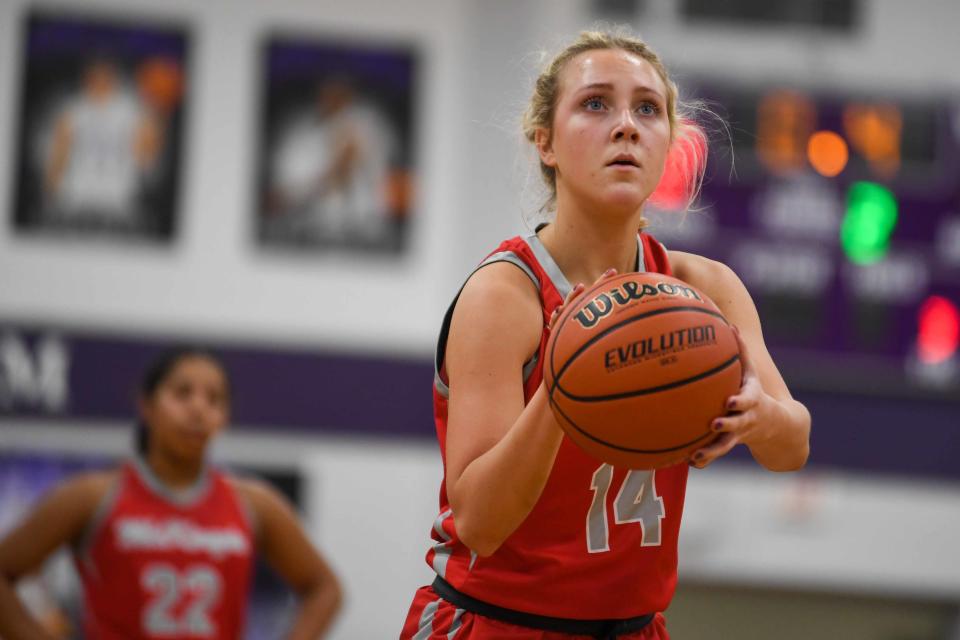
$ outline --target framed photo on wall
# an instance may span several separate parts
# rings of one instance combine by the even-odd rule
[[[22,84],[12,223],[17,232],[49,235],[168,241],[175,233],[180,180],[188,43],[186,30],[168,25],[101,17],[33,11],[24,20]]]
[[[267,39],[263,53],[263,80],[256,227],[260,246],[325,251],[348,251],[395,255],[402,253],[407,242],[414,182],[414,100],[417,69],[416,54],[409,48],[372,43],[357,43],[275,36]]]

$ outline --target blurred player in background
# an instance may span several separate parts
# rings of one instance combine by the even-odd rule
[[[391,230],[390,184],[392,164],[397,153],[398,141],[396,132],[379,109],[358,97],[348,81],[332,78],[319,86],[312,109],[292,123],[281,137],[272,160],[273,214],[291,216],[291,224],[307,235],[349,243],[367,244],[381,242]]]
[[[341,603],[339,581],[306,536],[289,504],[272,488],[260,482],[231,476],[207,464],[206,455],[211,439],[228,424],[230,387],[223,367],[211,354],[198,350],[179,350],[165,355],[150,368],[141,384],[139,454],[119,469],[82,474],[61,484],[0,542],[0,636],[8,640],[51,638],[21,605],[11,585],[37,569],[52,552],[63,545],[71,546],[85,595],[85,637],[91,640],[169,639],[174,638],[236,640],[242,637],[255,553],[260,553],[299,597],[299,607],[287,638],[314,639],[327,630]]]
[[[88,63],[83,72],[80,92],[66,103],[56,118],[44,164],[44,185],[49,209],[58,222],[69,225],[129,228],[138,224],[138,201],[144,177],[154,168],[162,142],[163,130],[154,113],[124,81],[115,63],[101,57]]]
[[[434,583],[417,591],[400,638],[486,638],[545,639],[618,637],[653,640],[669,638],[661,612],[669,605],[677,581],[677,543],[689,465],[701,468],[743,443],[764,468],[781,471],[799,469],[807,460],[810,417],[805,407],[793,399],[765,347],[755,306],[740,279],[727,267],[699,256],[667,250],[642,229],[644,204],[660,182],[671,146],[692,132],[676,90],[659,58],[643,42],[628,35],[588,32],[559,54],[539,77],[524,122],[525,135],[538,151],[541,171],[555,204],[555,220],[531,235],[504,241],[469,278],[445,318],[438,347],[434,405],[445,476],[427,560],[437,574]],[[696,451],[688,463],[654,470],[629,470],[598,462],[567,439],[554,419],[541,378],[546,339],[560,308],[582,293],[584,286],[623,271],[670,273],[708,294],[739,333],[743,377],[741,389],[726,402],[731,412],[710,423],[718,438]]]

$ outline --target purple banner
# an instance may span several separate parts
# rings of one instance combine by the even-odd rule
[[[433,369],[429,359],[410,359],[252,346],[229,346],[204,343],[222,357],[232,379],[234,398],[233,420],[239,428],[350,435],[381,435],[432,440],[434,436],[431,400]],[[0,325],[0,415],[78,421],[108,419],[134,422],[136,388],[145,366],[163,350],[183,343],[155,338],[124,338],[69,331]],[[858,471],[960,480],[960,404],[944,400],[895,398],[793,389],[797,398],[806,404],[813,416],[811,465]],[[730,455],[734,459],[749,459],[749,453],[741,446]]]
[[[210,347],[222,359],[230,375],[233,394],[233,421],[242,428],[330,431],[348,433],[414,435],[429,437],[433,434],[431,401],[432,365],[428,360],[422,360],[337,354],[306,349],[295,351],[256,346],[244,347],[215,345],[205,341],[201,346]],[[163,351],[183,343],[176,340],[121,338],[55,330],[20,329],[0,326],[0,415],[55,417],[74,420],[134,420],[137,388],[146,366]]]

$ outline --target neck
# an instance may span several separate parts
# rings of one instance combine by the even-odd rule
[[[189,461],[177,458],[159,451],[157,447],[152,447],[145,457],[146,464],[157,478],[170,489],[179,490],[190,488],[196,483],[203,471],[204,465],[203,459]]]
[[[590,285],[608,269],[615,268],[619,274],[635,271],[637,259],[637,234],[642,213],[641,209],[626,215],[609,215],[593,212],[570,206],[563,207],[558,201],[556,221],[541,231],[539,237],[572,285],[582,282],[586,286]]]

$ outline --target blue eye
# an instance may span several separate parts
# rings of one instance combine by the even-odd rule
[[[602,100],[598,97],[590,97],[581,104],[588,110],[593,111],[597,111],[602,109],[604,105]]]
[[[659,107],[655,104],[650,102],[644,102],[637,110],[642,114],[648,116],[653,116],[657,115],[660,111]]]

